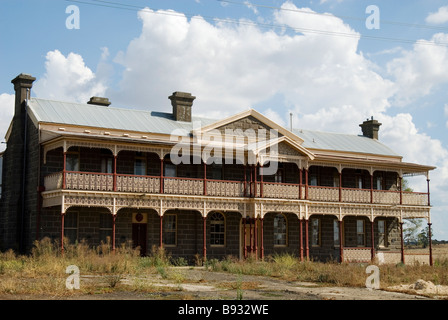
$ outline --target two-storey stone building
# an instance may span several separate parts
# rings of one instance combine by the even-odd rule
[[[224,119],[210,119],[195,117],[192,113],[194,97],[187,93],[175,92],[170,96],[172,113],[155,112],[112,107],[108,99],[95,97],[85,104],[30,98],[30,91],[35,77],[21,73],[12,82],[16,91],[15,114],[6,136],[7,147],[2,156],[2,176],[0,210],[0,247],[29,250],[34,240],[49,237],[56,240],[67,238],[71,242],[83,240],[94,246],[110,239],[112,248],[126,242],[140,248],[142,254],[148,254],[152,246],[162,246],[174,256],[193,260],[196,255],[206,258],[220,258],[230,255],[243,258],[251,254],[258,258],[282,252],[294,254],[300,259],[351,261],[369,261],[376,257],[381,262],[408,262],[416,257],[406,255],[403,248],[403,220],[409,218],[425,218],[430,224],[429,172],[435,167],[403,162],[402,157],[378,141],[378,131],[381,124],[372,119],[361,123],[363,135],[352,135],[283,128],[255,110],[249,110]],[[402,178],[416,175],[425,175],[428,182],[428,192],[420,193],[402,191]],[[423,258],[426,263],[432,261],[431,248]]]

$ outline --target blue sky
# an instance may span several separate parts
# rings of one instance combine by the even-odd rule
[[[85,102],[93,95],[108,96],[114,106],[165,111],[170,111],[168,96],[175,91],[188,91],[197,96],[193,112],[199,116],[222,117],[253,107],[283,126],[289,124],[289,112],[294,113],[294,126],[299,128],[359,134],[359,124],[367,117],[373,116],[381,121],[380,140],[404,156],[404,161],[437,166],[437,170],[431,173],[432,219],[435,239],[448,239],[448,202],[445,191],[448,187],[448,9],[446,1],[433,0],[385,1],[335,0],[291,1],[281,0],[199,0],[127,1],[1,0],[0,6],[0,133],[3,138],[12,116],[13,87],[10,81],[21,72],[31,74],[37,78],[31,95],[45,98]],[[379,14],[379,29],[367,29],[365,20],[372,14],[365,11],[369,5],[377,6]],[[71,14],[65,11],[72,4],[79,9],[80,29],[68,29],[66,23]],[[426,192],[426,177],[410,178],[411,186],[417,191]]]

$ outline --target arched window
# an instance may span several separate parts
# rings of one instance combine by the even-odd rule
[[[274,246],[286,246],[287,244],[287,222],[286,217],[282,214],[277,214],[274,218]]]
[[[216,246],[224,246],[225,244],[225,219],[224,217],[221,213],[217,212],[213,212],[209,218],[210,222],[210,244]]]

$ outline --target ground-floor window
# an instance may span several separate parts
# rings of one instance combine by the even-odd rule
[[[274,219],[274,245],[277,246],[286,246],[287,244],[287,222],[286,217],[282,214],[277,214]]]
[[[365,246],[365,221],[363,220],[357,220],[357,246]]]
[[[320,228],[320,219],[318,218],[312,218],[311,220],[310,218],[311,226],[311,245],[314,246],[319,246],[321,245]]]
[[[174,214],[165,214],[163,218],[163,241],[164,245],[173,246],[175,246],[177,242],[176,240],[177,236],[177,216]]]
[[[386,245],[386,221],[384,220],[378,220],[378,245],[381,247],[385,247]]]
[[[64,237],[68,238],[70,244],[71,243],[72,244],[77,242],[78,240],[78,212],[69,212],[65,214],[64,221]]]
[[[213,212],[209,218],[210,222],[210,244],[216,246],[224,246],[225,244],[225,219],[224,217],[221,213],[217,212]]]
[[[342,230],[340,230],[340,224],[339,220],[335,219],[334,221],[333,219],[333,232],[334,246],[339,247],[340,245],[340,232],[342,232],[342,239],[344,243],[344,236],[343,222],[342,225]],[[345,244],[343,243],[342,243],[343,246]]]
[[[108,213],[101,213],[100,216],[99,233],[99,237],[100,243],[107,243],[112,241],[112,232],[113,218],[112,214]]]

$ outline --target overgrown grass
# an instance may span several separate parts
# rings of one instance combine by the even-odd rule
[[[263,260],[256,260],[252,258],[242,261],[229,257],[221,261],[215,261],[209,264],[209,268],[214,271],[229,272],[234,274],[257,275],[269,276],[279,278],[290,281],[309,282],[313,282],[323,285],[354,287],[366,287],[366,279],[370,274],[366,274],[366,267],[370,264],[353,264],[332,262],[298,261],[297,257],[287,254],[282,254],[268,257]],[[382,289],[393,285],[413,283],[419,279],[430,281],[437,285],[448,285],[448,259],[435,260],[434,266],[419,264],[414,265],[390,264],[379,265],[380,275],[380,285]]]
[[[154,293],[173,289],[156,286],[149,280],[154,277],[170,280],[178,284],[178,290],[182,290],[181,285],[185,280],[185,275],[171,267],[188,265],[184,258],[173,259],[163,248],[153,247],[150,256],[140,258],[139,251],[125,244],[112,252],[108,243],[92,248],[83,242],[74,244],[65,243],[65,253],[61,255],[60,245],[46,238],[36,243],[30,255],[17,255],[11,250],[0,254],[0,294],[19,294],[56,296],[64,296],[80,294],[95,294],[119,290]],[[243,261],[231,256],[222,260],[208,259],[203,263],[207,270],[225,272],[240,275],[251,275],[270,276],[290,281],[313,282],[323,285],[361,287],[365,287],[367,264],[341,264],[334,262],[325,263],[310,261],[299,262],[296,256],[285,254],[278,254],[260,260],[251,255]],[[434,266],[422,265],[380,265],[380,288],[401,284],[409,284],[421,279],[432,282],[437,285],[448,285],[448,258],[444,256],[434,259]],[[69,275],[65,272],[69,265],[75,265],[80,269],[81,283],[80,290],[68,290],[65,285],[65,281]],[[246,282],[236,282],[237,298],[242,298]],[[199,257],[195,263],[199,264]]]

